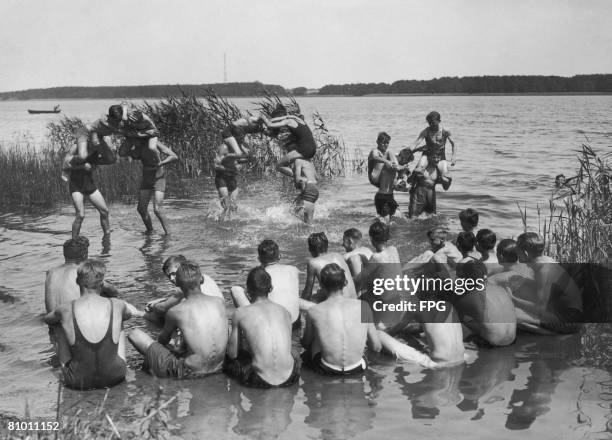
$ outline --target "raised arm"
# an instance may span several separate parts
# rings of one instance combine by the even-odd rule
[[[299,124],[294,120],[286,117],[276,118],[272,120],[268,119],[265,115],[261,114],[261,119],[264,124],[267,128],[278,128],[286,126],[290,126],[294,128]]]
[[[453,141],[451,137],[451,134],[448,130],[447,132],[447,139],[451,145],[452,149],[451,162],[451,166],[454,166],[456,163],[456,145],[454,141]]]
[[[413,152],[416,151],[417,148],[422,148],[418,145],[424,140],[428,129],[427,128],[421,131],[421,132],[413,143],[412,147],[410,148]]]

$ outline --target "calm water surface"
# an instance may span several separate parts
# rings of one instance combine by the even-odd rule
[[[594,368],[581,358],[581,335],[566,337],[521,337],[513,347],[472,352],[470,364],[440,371],[426,371],[383,357],[375,357],[366,376],[354,379],[326,379],[305,371],[299,386],[288,390],[248,390],[221,375],[195,381],[161,381],[164,399],[179,395],[170,406],[174,424],[186,438],[322,438],[326,439],[419,437],[424,438],[612,438],[612,381],[610,371]],[[384,129],[392,135],[391,149],[410,144],[425,125],[424,114],[436,108],[460,147],[451,190],[439,196],[439,216],[416,221],[398,220],[392,227],[393,240],[403,261],[426,249],[425,231],[437,223],[458,231],[457,211],[469,205],[481,211],[481,226],[495,230],[500,238],[515,236],[523,230],[516,203],[530,207],[529,224],[537,230],[536,205],[546,206],[554,175],[563,172],[568,177],[575,167],[574,150],[588,138],[594,148],[610,152],[612,124],[609,119],[612,96],[564,96],[560,97],[406,97],[308,98],[300,101],[306,113],[318,109],[334,133],[341,135],[349,149],[361,149],[365,154],[374,145],[377,132]],[[281,247],[283,261],[304,269],[307,256],[306,238],[311,232],[325,230],[333,250],[339,250],[343,230],[355,226],[365,232],[374,218],[374,189],[361,174],[323,185],[314,225],[306,228],[289,214],[288,198],[275,183],[242,182],[240,217],[224,224],[217,221],[219,207],[213,185],[203,186],[201,195],[187,200],[168,193],[167,211],[175,233],[171,238],[145,235],[134,205],[119,203],[111,206],[112,243],[103,247],[96,212],[88,206],[82,233],[91,239],[90,256],[107,261],[108,279],[120,289],[123,298],[140,307],[149,299],[168,294],[172,289],[159,270],[167,255],[181,253],[197,261],[224,288],[244,282],[248,270],[256,264],[256,246],[263,238],[275,238]],[[54,210],[25,215],[0,207],[0,372],[0,413],[22,415],[27,400],[31,412],[42,417],[54,417],[58,378],[50,363],[51,351],[46,328],[42,323],[45,270],[62,263],[61,244],[68,238],[74,210],[66,203]],[[26,108],[51,108],[56,102],[32,101],[24,102],[0,102],[0,137],[6,146],[21,138],[43,143],[46,123],[57,115],[28,116]],[[131,370],[126,383],[109,391],[108,407],[124,413],[137,410],[145,398],[156,393],[158,383],[138,370],[140,358],[132,349],[127,353]],[[92,120],[102,114],[112,101],[60,101],[64,114]],[[64,390],[62,410],[100,402],[104,392],[81,393]],[[126,326],[158,331],[141,320],[132,320]],[[408,196],[400,193],[397,198],[403,210],[407,209]],[[250,98],[236,101],[242,108],[253,108]]]

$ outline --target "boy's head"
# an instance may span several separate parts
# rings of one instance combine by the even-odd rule
[[[476,243],[476,239],[475,235],[471,232],[462,231],[458,234],[457,239],[457,248],[464,256],[468,253],[474,250],[474,247]]]
[[[203,281],[203,277],[200,270],[198,264],[192,261],[186,260],[180,264],[176,270],[176,285],[183,290],[199,289],[199,288]]]
[[[86,260],[88,256],[88,251],[89,241],[86,237],[82,236],[77,236],[76,238],[70,239],[66,241],[63,245],[63,252],[65,260],[68,261],[80,262]]]
[[[441,121],[441,117],[438,111],[433,111],[429,113],[428,113],[426,117],[426,120],[430,126],[438,126]]]
[[[309,236],[308,241],[308,247],[311,254],[316,257],[317,256],[326,253],[328,249],[328,240],[324,232],[320,232],[318,233],[314,233]]]
[[[430,242],[431,248],[434,252],[442,248],[446,240],[447,232],[442,228],[437,227],[432,229],[427,232],[427,236]]]
[[[544,241],[537,233],[531,232],[527,232],[518,236],[516,243],[518,257],[520,262],[529,262],[542,255],[544,250]]]
[[[476,235],[476,247],[478,251],[483,252],[488,252],[492,251],[495,247],[496,241],[496,236],[494,232],[488,229],[480,229]]]
[[[503,239],[497,244],[496,252],[499,263],[515,263],[518,261],[518,257],[516,245],[516,241],[509,239]]]
[[[388,147],[391,137],[385,132],[380,132],[377,137],[377,145],[379,150],[383,153],[387,151]]]
[[[264,265],[279,261],[280,257],[279,247],[277,243],[270,239],[265,239],[259,244],[258,249],[258,257],[260,262]]]
[[[399,154],[397,156],[398,164],[401,165],[405,165],[413,161],[414,159],[414,154],[411,149],[407,147],[400,150]]]
[[[357,248],[362,238],[362,234],[357,228],[351,228],[344,231],[343,238],[343,242],[342,244],[346,252],[350,252]]]
[[[389,230],[388,226],[384,223],[379,221],[376,221],[370,226],[369,231],[369,235],[372,243],[375,247],[378,244],[382,244],[386,243],[389,239]]]
[[[332,292],[342,290],[347,283],[346,275],[343,269],[339,265],[332,263],[323,267],[321,271],[320,278],[320,283],[323,288],[328,292]]]
[[[167,258],[164,262],[162,266],[162,270],[171,283],[176,285],[176,276],[177,270],[181,263],[187,261],[186,256],[180,255],[174,255]]]
[[[464,231],[473,231],[477,227],[479,219],[479,212],[471,208],[463,209],[459,214],[459,218],[461,226]]]
[[[82,288],[96,289],[99,292],[102,286],[106,269],[105,265],[102,261],[90,259],[87,259],[78,266],[77,271],[76,283]]]
[[[268,297],[268,295],[272,289],[272,284],[270,276],[264,268],[260,267],[256,267],[249,272],[246,283],[247,291],[249,295],[252,299],[259,297]]]
[[[555,185],[556,187],[560,187],[564,185],[566,180],[565,176],[562,174],[560,174],[555,177]]]
[[[122,120],[123,116],[123,107],[120,105],[113,105],[109,107],[108,114],[108,121],[114,124],[117,124]]]

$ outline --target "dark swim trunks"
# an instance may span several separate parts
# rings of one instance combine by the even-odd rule
[[[152,190],[156,191],[165,192],[166,188],[166,184],[165,171],[163,167],[150,168],[143,165],[143,169],[142,180],[140,190]]]
[[[367,367],[367,362],[363,357],[358,366],[348,369],[333,367],[323,362],[321,352],[317,353],[313,358],[309,351],[305,351],[301,356],[303,363],[317,373],[323,375],[334,375],[345,376],[359,374],[363,373]]]
[[[299,199],[308,202],[314,203],[318,200],[319,196],[319,191],[315,183],[308,182],[305,187],[303,191],[298,195]]]
[[[429,187],[418,184],[412,189],[410,196],[409,217],[414,217],[418,216],[424,212],[430,214],[436,214],[436,194],[435,187]]]
[[[95,192],[97,188],[93,180],[93,177],[91,171],[81,170],[70,170],[69,187],[69,191],[71,194],[76,192],[81,193],[86,196],[89,196]]]
[[[299,364],[295,358],[292,372],[286,381],[278,385],[271,385],[258,375],[252,365],[252,358],[250,354],[242,350],[236,359],[232,359],[227,356],[224,363],[223,370],[227,375],[240,381],[245,386],[256,388],[277,388],[291,386],[299,381],[300,373]]]
[[[374,200],[377,214],[383,217],[389,216],[393,216],[396,212],[398,205],[394,198],[393,194],[386,194],[376,193]]]
[[[215,178],[215,185],[217,189],[224,187],[226,187],[229,192],[233,192],[237,187],[237,182],[235,174],[228,174],[222,171],[216,171]]]
[[[152,375],[159,378],[176,378],[181,379],[193,376],[192,372],[185,363],[185,358],[177,356],[168,349],[158,342],[153,342],[148,348],[145,354],[142,369],[148,372]]]

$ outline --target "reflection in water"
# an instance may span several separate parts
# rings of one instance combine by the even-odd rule
[[[414,383],[408,383],[405,378],[410,374],[401,368],[397,370],[397,381],[401,386],[402,391],[409,399],[412,405],[412,415],[414,419],[434,419],[440,414],[439,407],[446,407],[453,406],[459,403],[463,397],[459,389],[459,385],[462,373],[465,367],[465,363],[448,368],[432,370],[426,370],[421,381]]]
[[[465,399],[456,406],[462,411],[471,411],[481,409],[479,406],[479,399],[488,393],[494,391],[496,387],[504,382],[514,380],[514,376],[511,371],[516,367],[515,355],[516,345],[505,346],[492,349],[480,349],[476,360],[472,363],[466,366],[459,384],[459,388]],[[504,396],[494,395],[490,395],[485,403],[491,403],[498,400],[503,400]]]
[[[320,438],[327,440],[351,438],[358,434],[362,434],[372,428],[375,410],[365,390],[367,380],[365,375],[341,378],[334,378],[308,372],[303,375],[303,389],[305,396],[305,403],[310,411],[304,422],[310,426],[320,430]]]
[[[287,428],[291,422],[291,413],[293,409],[295,397],[298,391],[298,386],[291,386],[286,388],[264,389],[256,389],[244,387],[232,381],[231,387],[238,392],[232,392],[232,398],[237,411],[238,420],[233,429],[234,433],[246,436],[251,439],[274,439],[279,437]]]

